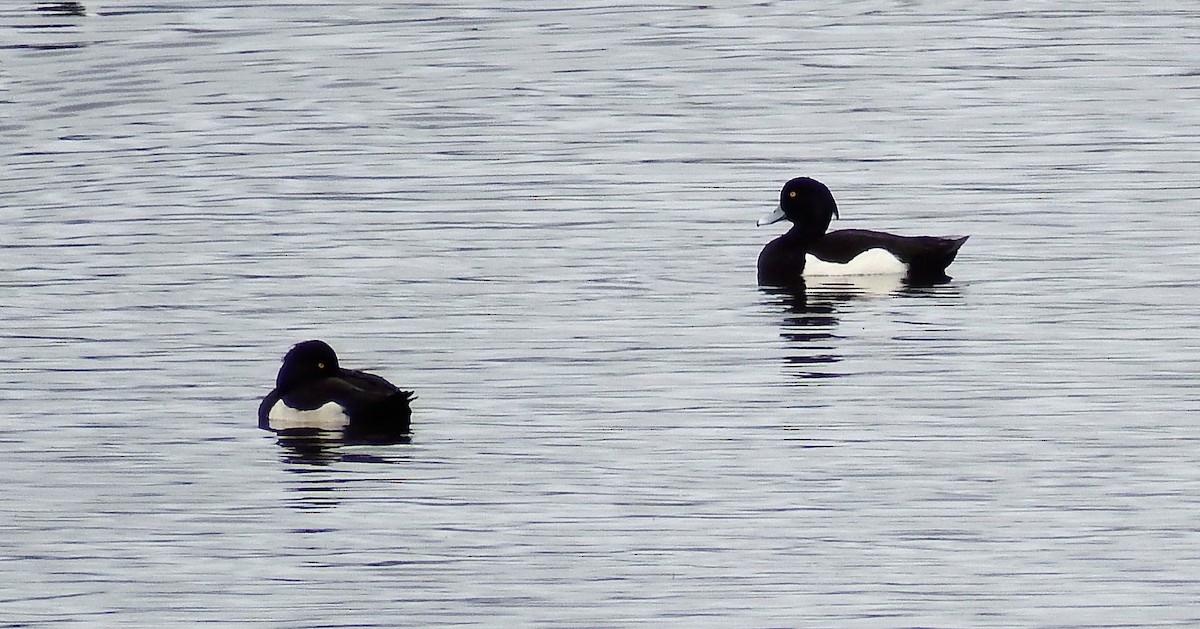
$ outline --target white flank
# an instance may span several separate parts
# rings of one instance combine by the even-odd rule
[[[882,275],[903,274],[907,272],[907,266],[891,253],[881,248],[874,248],[863,252],[845,264],[841,264],[823,261],[810,254],[806,254],[805,261],[804,276],[839,276],[862,275]]]
[[[345,413],[343,407],[332,401],[318,408],[310,410],[300,410],[289,407],[280,399],[271,409],[268,415],[268,422],[271,429],[276,430],[283,430],[301,428],[307,428],[332,431],[344,429],[349,423],[349,418]]]

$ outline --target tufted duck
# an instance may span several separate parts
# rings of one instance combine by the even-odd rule
[[[795,284],[802,276],[895,274],[904,276],[912,283],[930,284],[948,281],[945,270],[968,237],[900,236],[877,231],[854,229],[826,232],[831,220],[839,215],[832,195],[826,186],[807,176],[788,181],[782,189],[779,206],[770,214],[758,222],[759,226],[768,225],[786,218],[794,224],[789,231],[766,245],[758,258],[758,280],[760,285],[785,286]]]
[[[277,377],[276,388],[264,398],[259,408],[259,427],[277,432],[292,431],[340,431],[346,441],[375,443],[396,442],[408,434],[410,425],[412,392],[400,390],[382,377],[365,372],[340,368],[334,349],[318,339],[296,344],[285,356]]]

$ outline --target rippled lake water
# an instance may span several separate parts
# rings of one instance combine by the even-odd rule
[[[6,367],[0,385],[0,624],[158,626],[202,621],[304,627],[481,624],[499,626],[1194,626],[1200,622],[1199,290],[1200,11],[1167,2],[1099,2],[1072,6],[861,1],[844,3],[742,2],[708,4],[474,3],[9,3],[0,10],[0,199],[0,314]],[[824,180],[838,197],[843,226],[917,234],[972,234],[943,285],[919,289],[877,282],[813,285],[800,295],[758,289],[754,259],[780,227],[755,228],[785,180],[801,174]],[[370,369],[418,393],[409,446],[290,448],[256,427],[255,411],[289,345],[311,337],[331,342],[347,366]]]

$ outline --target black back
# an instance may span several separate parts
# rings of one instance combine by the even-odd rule
[[[845,264],[868,249],[881,248],[887,250],[908,266],[907,275],[910,281],[920,283],[947,279],[945,271],[969,236],[958,237],[904,236],[869,230],[848,229],[830,232],[808,246],[808,252],[821,260]]]

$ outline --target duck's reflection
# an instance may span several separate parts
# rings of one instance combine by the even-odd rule
[[[844,375],[835,365],[843,360],[838,348],[841,337],[836,330],[839,324],[838,312],[851,302],[899,296],[940,298],[959,295],[958,288],[944,281],[916,282],[897,275],[858,276],[809,278],[787,286],[759,286],[765,297],[764,303],[784,308],[780,336],[786,340],[790,355],[785,359],[788,373],[798,379],[834,378]]]
[[[67,17],[86,16],[86,9],[82,3],[74,1],[57,1],[55,2],[44,2],[40,3],[36,6],[36,10],[41,13],[51,15]]]
[[[291,465],[316,466],[326,466],[341,460],[341,442],[338,434],[315,430],[289,430],[276,433],[278,444],[281,448],[281,460],[285,463]]]
[[[407,466],[395,468],[396,464],[411,462],[410,449],[404,448],[370,447],[375,445],[389,446],[402,441],[397,440],[386,444],[368,444],[347,442],[339,432],[307,430],[284,430],[274,434],[280,451],[280,460],[284,465],[283,470],[291,474],[292,481],[288,483],[286,503],[292,508],[307,512],[322,511],[335,508],[343,502],[363,478],[379,478],[381,474],[393,482],[401,480],[392,476],[406,474]],[[396,471],[384,470],[379,464],[391,465]],[[373,464],[369,469],[359,464]],[[402,442],[409,443],[407,436]]]
[[[275,432],[281,451],[281,461],[291,466],[288,471],[303,472],[312,467],[322,467],[341,462],[372,463],[393,463],[393,458],[363,451],[350,446],[374,445],[386,446],[412,443],[408,435],[397,436],[384,440],[360,441],[347,441],[340,432],[304,428],[283,430]]]
[[[838,325],[836,301],[823,294],[810,299],[806,285],[800,282],[787,287],[761,287],[768,303],[783,306],[784,314],[781,324],[781,337],[787,341],[790,354],[785,359],[788,374],[799,379],[807,379],[836,377],[842,374],[831,367],[842,360],[835,349],[838,337],[834,330]]]
[[[86,47],[89,42],[79,40],[80,33],[77,29],[83,22],[79,19],[87,16],[87,9],[81,2],[64,1],[62,2],[41,2],[33,6],[35,19],[29,20],[29,24],[23,25],[19,30],[23,36],[31,39],[6,44],[1,47],[7,48],[35,50],[63,50]]]

